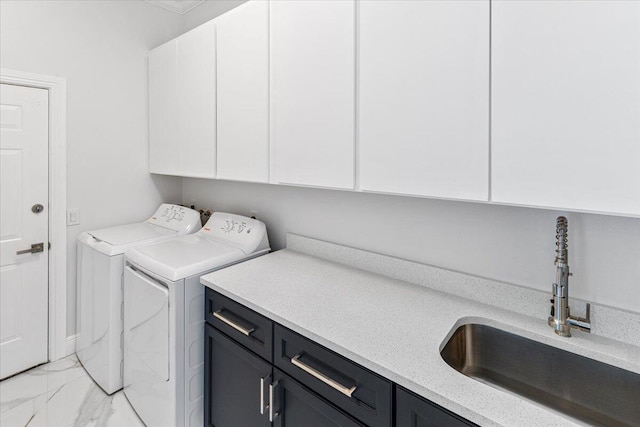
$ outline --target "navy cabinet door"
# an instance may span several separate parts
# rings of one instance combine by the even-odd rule
[[[401,388],[396,386],[396,427],[466,427],[474,426],[476,425],[440,407],[429,401]]]
[[[276,324],[274,328],[274,365],[343,411],[349,414],[369,427],[388,427],[392,425],[393,386],[391,382],[322,346],[294,332]],[[355,390],[349,398],[293,363],[294,357],[299,362],[311,367],[347,388],[355,386]]]
[[[277,414],[274,419],[273,427],[364,427],[364,425],[358,422],[311,391],[275,367],[274,374],[275,385],[274,392],[275,396],[274,405],[274,410]]]
[[[264,414],[261,414],[261,405],[268,403],[268,386],[271,382],[272,369],[271,365],[235,342],[211,326],[207,324],[205,330],[205,427],[269,427],[270,423],[268,419],[267,410],[263,408]],[[264,378],[264,388],[261,394],[261,378]]]

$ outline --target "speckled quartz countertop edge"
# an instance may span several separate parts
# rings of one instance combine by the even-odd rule
[[[440,349],[459,325],[466,323],[482,323],[573,352],[640,373],[640,347],[578,332],[569,340],[554,336],[544,321],[488,305],[293,251],[286,249],[203,276],[202,282],[209,287],[418,394],[482,426],[564,426],[581,424],[548,409],[468,378],[449,367],[440,356]]]

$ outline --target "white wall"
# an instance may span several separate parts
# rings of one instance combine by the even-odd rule
[[[67,228],[68,248],[67,332],[70,336],[75,332],[76,270],[76,238],[81,231],[140,220],[150,215],[161,201],[180,202],[180,178],[153,176],[148,174],[147,97],[147,51],[181,33],[183,17],[139,0],[89,1],[13,1],[1,0],[0,5],[0,65],[5,68],[65,77],[67,81],[67,175],[68,206],[80,208],[82,225]]]
[[[436,200],[283,186],[194,179],[183,179],[183,201],[204,207],[243,214],[255,211],[258,218],[266,223],[273,250],[283,248],[285,244],[285,233],[291,232],[359,248],[550,292],[554,280],[555,220],[561,213],[569,218],[569,260],[574,275],[571,280],[571,295],[588,300],[640,313],[640,219]]]

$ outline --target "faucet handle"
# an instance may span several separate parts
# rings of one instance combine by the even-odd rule
[[[585,317],[580,317],[568,316],[567,322],[573,327],[586,332],[591,332],[590,309],[590,303],[586,303],[586,312]]]

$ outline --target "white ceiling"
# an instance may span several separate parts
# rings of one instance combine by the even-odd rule
[[[206,0],[144,0],[149,3],[171,11],[179,14],[183,14],[204,2]]]

